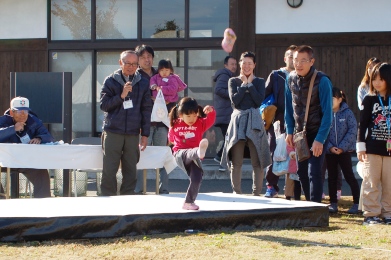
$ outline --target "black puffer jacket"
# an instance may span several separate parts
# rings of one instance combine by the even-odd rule
[[[133,107],[128,109],[124,109],[123,104],[124,100],[120,97],[125,83],[122,75],[122,71],[119,69],[105,79],[102,87],[100,99],[100,109],[105,112],[104,115],[103,130],[114,133],[123,134],[139,135],[141,129],[141,136],[149,136],[150,132],[150,127],[152,107],[151,93],[149,87],[149,82],[146,78],[142,77],[140,73],[136,71],[132,81],[133,90],[126,99],[132,99]]]

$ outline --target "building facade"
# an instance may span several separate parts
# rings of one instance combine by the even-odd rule
[[[225,27],[232,27],[237,34],[238,39],[231,55],[238,58],[243,51],[252,50],[257,54],[256,75],[266,78],[272,70],[284,66],[283,55],[286,47],[292,44],[309,44],[315,49],[315,66],[329,75],[334,85],[344,90],[348,95],[350,107],[358,114],[356,96],[357,88],[364,73],[366,61],[373,55],[384,61],[390,61],[391,39],[391,18],[387,13],[391,6],[389,0],[373,0],[370,5],[366,2],[353,4],[348,0],[306,0],[297,8],[291,8],[285,0],[92,0],[1,0],[0,5],[0,70],[0,106],[3,111],[8,108],[10,97],[9,76],[11,72],[72,72],[73,93],[72,97],[73,137],[97,136],[101,133],[102,113],[99,108],[99,93],[104,78],[118,68],[118,59],[121,51],[134,48],[141,43],[151,45],[155,51],[154,65],[161,59],[168,58],[173,62],[175,72],[190,86],[180,95],[195,97],[202,105],[213,104],[213,76],[215,71],[223,66],[223,59],[227,54],[220,47]],[[212,129],[205,134],[212,145],[207,155],[212,157],[222,137],[218,129]],[[57,139],[61,139],[62,124],[52,124],[49,128]]]

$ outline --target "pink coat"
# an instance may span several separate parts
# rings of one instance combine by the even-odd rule
[[[179,76],[175,74],[171,74],[170,76],[166,78],[162,78],[159,74],[157,74],[150,78],[150,86],[156,85],[162,88],[162,93],[163,91],[164,98],[167,103],[173,102],[177,102],[179,97],[178,96],[178,92],[184,90],[187,86],[180,78]],[[155,100],[157,95],[157,90],[153,90],[152,92],[152,96],[153,100]]]
[[[292,159],[290,155],[292,154],[290,153],[295,153],[295,149],[294,148],[287,145],[287,151],[288,155],[290,158],[288,170],[289,173],[297,173],[297,168],[296,155],[294,158],[296,159]]]

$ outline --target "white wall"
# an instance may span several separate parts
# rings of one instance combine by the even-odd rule
[[[386,31],[391,31],[391,0],[373,0],[369,1],[359,0],[303,0],[303,4],[298,8],[292,8],[288,5],[286,0],[256,0],[256,34],[293,33],[319,33],[342,32],[363,32]]]
[[[37,38],[47,38],[47,0],[0,0],[0,39],[14,39]]]

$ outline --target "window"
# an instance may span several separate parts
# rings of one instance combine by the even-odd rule
[[[190,37],[223,37],[224,31],[229,25],[229,0],[190,0],[189,22],[190,26]]]
[[[209,105],[213,106],[214,98],[213,100],[214,89],[214,85],[213,77],[216,71],[224,67],[224,59],[227,54],[222,50],[189,50],[188,55],[189,55],[188,78],[188,96],[194,97],[201,106]],[[222,135],[220,130],[212,127],[205,133],[205,137],[210,142],[206,154],[207,157],[214,157],[219,146],[222,145],[224,138]]]
[[[51,54],[50,63],[50,71],[55,72],[72,72],[72,131],[73,129],[72,138],[82,136],[91,136],[92,115],[91,111],[92,105],[92,56],[91,52],[57,52],[53,51]],[[62,124],[52,124],[51,131],[57,141],[62,139]]]
[[[142,0],[142,38],[184,38],[185,20],[185,0]]]
[[[96,0],[96,39],[137,39],[137,0]]]
[[[91,39],[91,4],[90,0],[71,1],[71,0],[66,1],[64,0],[51,0],[51,40],[86,40]]]

